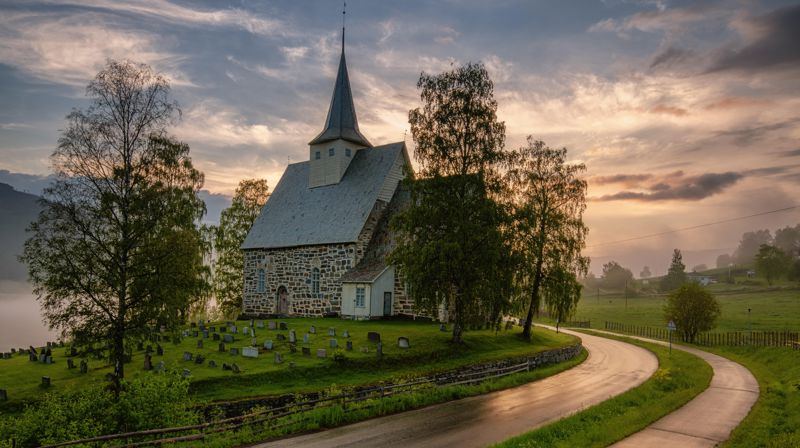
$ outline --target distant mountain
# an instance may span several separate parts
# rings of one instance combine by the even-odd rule
[[[40,209],[38,202],[39,196],[17,191],[8,184],[0,183],[0,248],[0,279],[17,280],[25,280],[27,276],[26,266],[18,261],[17,257],[22,251],[24,243],[27,237],[25,230],[37,217]]]

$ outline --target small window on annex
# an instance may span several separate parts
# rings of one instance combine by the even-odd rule
[[[330,149],[329,147],[329,156],[334,156],[335,154],[335,148],[331,147]]]
[[[313,268],[311,275],[311,290],[312,294],[317,295],[320,293],[320,270],[317,268]]]
[[[351,150],[350,148],[346,148],[345,151],[345,155],[348,157],[352,156],[351,155]]]
[[[257,284],[257,292],[262,293],[266,291],[266,274],[264,269],[259,269],[258,271]]]
[[[357,287],[356,290],[356,298],[355,303],[356,307],[364,307],[365,305],[365,288],[363,287]]]
[[[316,151],[315,154],[315,159],[318,160],[321,158],[321,153],[320,151]]]

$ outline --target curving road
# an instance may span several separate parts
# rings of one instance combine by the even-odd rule
[[[713,447],[728,439],[731,433],[747,415],[759,396],[759,387],[757,381],[749,370],[739,364],[720,356],[689,347],[674,345],[673,348],[693,354],[703,359],[710,364],[714,372],[711,383],[708,388],[682,407],[659,420],[638,433],[634,434],[612,446],[619,448],[638,448],[676,446],[688,448]],[[668,343],[642,338],[635,338],[645,341],[663,345]]]
[[[258,445],[258,447],[382,447],[480,447],[499,442],[608,399],[641,384],[655,372],[658,366],[657,358],[649,351],[623,342],[564,331],[580,337],[589,354],[585,362],[569,370],[533,383],[484,395],[448,402],[424,408],[369,420],[333,429]]]

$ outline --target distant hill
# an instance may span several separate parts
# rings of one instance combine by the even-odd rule
[[[39,197],[34,195],[17,191],[8,184],[0,183],[0,248],[0,279],[15,280],[25,280],[27,276],[26,266],[18,261],[17,257],[22,251],[24,243],[27,237],[25,230],[31,222],[37,218],[40,208],[37,202]]]

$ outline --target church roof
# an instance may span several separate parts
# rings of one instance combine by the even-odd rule
[[[310,162],[306,161],[289,165],[242,244],[241,249],[280,248],[309,245],[355,242],[376,202],[389,173],[398,157],[404,157],[404,142],[399,142],[356,151],[344,176],[338,184],[309,188],[308,181]]]
[[[341,139],[368,147],[373,146],[359,131],[346,64],[345,55],[343,47],[337,76],[324,130],[308,144],[313,145]]]

